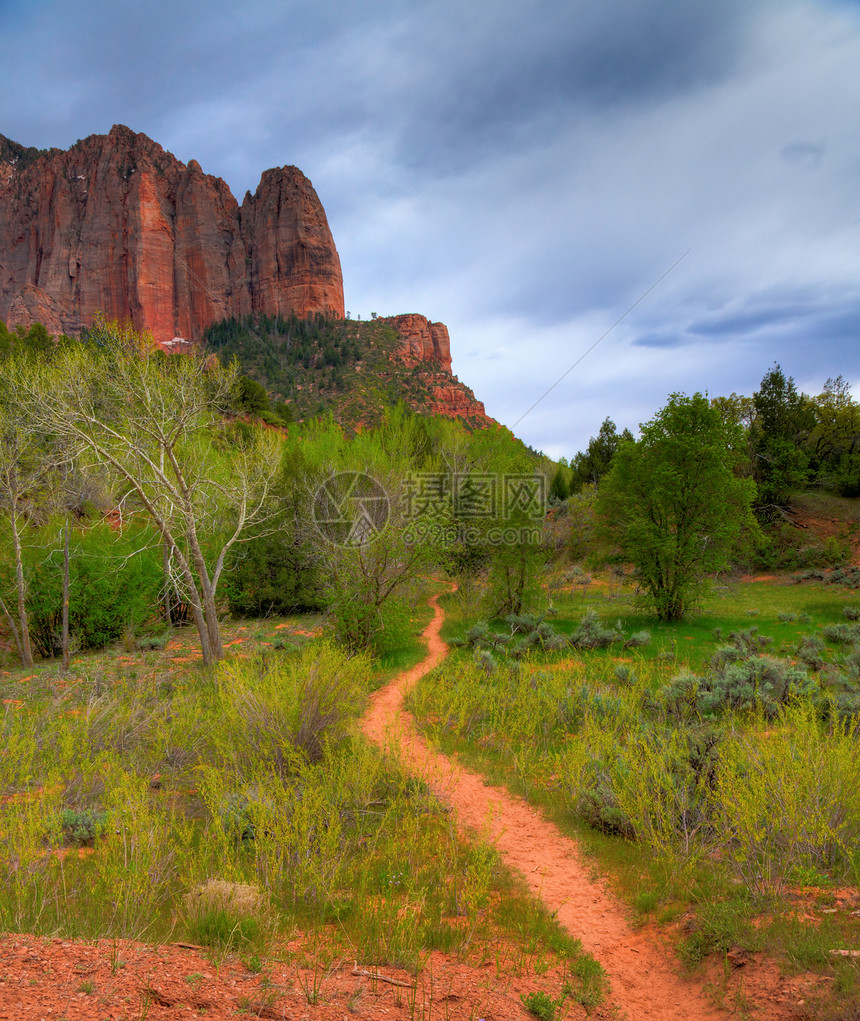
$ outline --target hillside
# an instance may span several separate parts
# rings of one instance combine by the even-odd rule
[[[274,403],[288,406],[287,418],[298,420],[330,412],[338,421],[352,425],[377,422],[384,408],[402,401],[415,412],[461,419],[472,428],[493,424],[473,392],[451,373],[448,334],[444,326],[414,314],[366,321],[327,318],[319,314],[310,318],[262,316],[223,320],[211,326],[204,334],[203,343],[225,360],[236,358],[245,374],[265,387]]]

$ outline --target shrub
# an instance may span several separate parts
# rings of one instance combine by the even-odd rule
[[[475,650],[475,661],[488,676],[496,669],[497,663],[489,650],[485,649]]]
[[[860,625],[843,623],[838,623],[822,627],[822,634],[827,641],[839,644],[851,644],[860,639]]]
[[[808,569],[801,572],[796,579],[798,582],[811,581],[824,581],[826,576],[823,571],[816,569]]]
[[[699,697],[699,708],[703,715],[709,715],[729,707],[742,710],[761,708],[768,718],[773,718],[781,706],[796,698],[804,696],[815,698],[818,688],[804,670],[794,667],[782,660],[762,656],[727,665],[722,671],[714,673],[709,680],[708,688]]]
[[[332,607],[333,630],[338,643],[351,652],[371,651],[379,656],[384,656],[407,644],[412,636],[412,615],[407,603],[400,598],[390,597],[380,606],[355,598],[338,600]]]
[[[722,744],[712,804],[713,819],[727,845],[728,857],[747,886],[760,891],[782,886],[798,868],[823,870],[839,879],[849,876],[855,866],[857,841],[860,837],[860,810],[855,793],[860,785],[860,761],[857,756],[855,726],[845,721],[832,724],[826,733],[821,730],[814,705],[800,702],[778,711],[776,728],[765,738],[730,736]]]
[[[62,811],[59,820],[59,827],[66,841],[85,844],[90,844],[100,835],[104,832],[107,825],[108,815],[105,811],[96,809],[74,809],[70,808]]]
[[[313,762],[321,760],[326,741],[339,738],[345,733],[347,722],[366,692],[366,680],[372,670],[366,656],[347,657],[342,651],[330,645],[316,643],[303,648],[300,654],[269,660],[221,664],[218,676],[222,726],[217,737],[227,758],[259,764],[265,763],[280,776],[293,773],[297,757]]]
[[[633,687],[638,683],[638,679],[634,671],[624,664],[616,664],[614,668],[614,673],[617,681],[621,684],[627,687]]]
[[[745,630],[730,632],[728,640],[729,646],[739,651],[745,656],[757,654],[774,641],[771,637],[760,635],[757,627],[753,626]]]
[[[170,636],[166,631],[158,635],[151,635],[143,636],[135,641],[135,647],[140,651],[163,650],[166,646]]]
[[[489,641],[490,629],[489,623],[485,621],[479,621],[467,631],[465,638],[465,644],[469,647],[474,648],[478,648],[484,643]]]
[[[855,649],[842,662],[841,667],[853,682],[860,680],[860,649]]]
[[[828,584],[833,584],[842,586],[846,588],[855,589],[860,588],[860,567],[854,566],[843,566],[832,570],[826,580]]]
[[[797,655],[799,660],[809,669],[815,671],[820,671],[825,665],[823,654],[825,648],[824,643],[821,638],[815,635],[805,635],[797,648]]]
[[[555,1021],[559,1016],[558,1012],[563,1004],[564,995],[557,1001],[542,991],[536,991],[526,994],[521,994],[521,1001],[529,1012],[542,1021]]]
[[[512,635],[521,634],[528,634],[537,630],[543,620],[542,615],[526,613],[524,614],[512,614],[505,616],[505,622],[509,625]]]
[[[634,823],[620,805],[615,789],[619,772],[626,773],[627,765],[624,755],[619,755],[613,728],[589,713],[583,721],[577,740],[569,742],[558,758],[557,769],[563,788],[568,794],[573,812],[595,829],[605,833],[631,838],[635,835]],[[588,691],[584,688],[581,696],[588,697]]]
[[[142,627],[157,609],[162,577],[160,554],[153,546],[151,532],[132,527],[118,533],[107,525],[95,525],[82,531],[74,529],[70,537],[70,581],[69,614],[70,632],[78,649],[101,648]],[[62,586],[62,548],[47,527],[43,533],[46,545],[33,551],[39,560],[30,568],[27,605],[33,642],[41,656],[54,656],[61,652]]]
[[[753,931],[749,921],[749,908],[743,901],[735,899],[701,905],[692,928],[692,932],[682,940],[679,949],[682,960],[688,967],[693,968],[711,954],[716,953],[723,955],[735,945],[748,946],[753,938]]]
[[[602,648],[625,639],[619,625],[614,628],[606,628],[600,621],[597,615],[593,610],[589,610],[571,635],[569,641],[570,645],[575,648],[589,649]]]
[[[711,660],[709,672],[702,677],[686,672],[677,675],[665,690],[666,705],[673,713],[684,715],[692,711],[707,717],[732,709],[742,711],[762,711],[768,719],[775,717],[781,707],[798,698],[806,698],[820,706],[824,698],[816,682],[801,668],[796,667],[786,661],[762,655],[744,655],[736,645],[720,648]]]
[[[558,633],[547,622],[541,622],[528,632],[517,642],[510,647],[510,654],[516,658],[520,657],[530,650],[535,648],[547,651],[557,650],[566,647],[567,643],[565,636]]]

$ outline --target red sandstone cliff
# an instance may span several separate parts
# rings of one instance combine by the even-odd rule
[[[412,314],[402,314],[397,316],[387,317],[381,320],[396,330],[402,338],[403,346],[396,354],[396,360],[409,367],[422,362],[439,363],[446,371],[451,372],[450,340],[447,327],[441,323],[431,323],[424,315]]]
[[[146,136],[116,125],[107,136],[93,135],[65,151],[35,152],[0,137],[0,316],[9,326],[41,321],[54,333],[76,333],[102,311],[108,318],[131,319],[138,329],[149,329],[162,344],[177,336],[197,340],[207,325],[230,314],[328,311],[342,318],[344,305],[340,262],[323,209],[310,182],[295,166],[265,171],[254,195],[248,193],[240,207],[223,180],[205,174],[194,159],[186,166]]]
[[[445,324],[430,322],[425,316],[417,314],[403,314],[380,319],[399,333],[401,345],[393,354],[392,360],[409,368],[421,365],[423,370],[421,383],[425,394],[422,406],[414,409],[466,420],[477,426],[495,424],[495,420],[486,415],[484,404],[476,399],[472,390],[453,375],[449,333]]]
[[[204,173],[195,159],[186,166],[146,136],[116,125],[108,135],[91,135],[66,151],[26,149],[0,135],[0,319],[12,326],[42,322],[52,334],[75,334],[101,311],[110,319],[131,320],[138,329],[148,329],[167,350],[176,350],[175,337],[199,340],[207,326],[230,315],[326,312],[343,319],[344,303],[340,261],[320,202],[309,180],[295,167],[266,170],[254,195],[247,193],[240,207],[223,180]],[[448,327],[412,313],[382,319],[398,333],[401,342],[391,361],[420,372],[422,397],[415,409],[464,419],[476,425],[492,423],[470,389],[452,375]]]

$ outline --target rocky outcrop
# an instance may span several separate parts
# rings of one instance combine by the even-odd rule
[[[403,314],[379,319],[399,334],[400,342],[391,355],[392,362],[412,370],[417,393],[411,393],[408,385],[404,391],[404,400],[417,411],[466,420],[475,426],[495,424],[495,420],[486,415],[484,404],[476,399],[472,390],[453,375],[448,328],[444,324],[430,322],[425,316],[418,314]]]
[[[430,413],[465,420],[474,426],[483,426],[495,424],[495,420],[487,416],[483,402],[477,400],[472,390],[455,376],[449,375],[445,376],[441,373],[428,380],[426,406]]]
[[[204,173],[194,159],[186,166],[146,136],[116,125],[107,136],[93,135],[66,151],[26,149],[0,136],[0,316],[9,326],[42,321],[52,333],[76,333],[100,312],[149,330],[161,344],[178,337],[197,340],[208,325],[227,316],[258,312],[306,315],[318,311],[344,316],[343,289],[340,262],[323,209],[310,182],[295,166],[265,171],[254,195],[248,193],[240,207],[223,180]]]
[[[401,336],[403,344],[395,356],[397,360],[408,367],[424,362],[429,363],[437,363],[449,372],[451,371],[450,339],[447,327],[443,324],[430,322],[425,316],[417,314],[403,314],[384,318],[382,321],[391,326]]]

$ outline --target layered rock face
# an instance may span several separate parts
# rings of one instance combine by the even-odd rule
[[[449,372],[451,371],[450,339],[447,327],[443,324],[430,322],[425,316],[416,314],[404,314],[385,318],[382,321],[393,327],[400,335],[404,345],[397,353],[397,360],[409,367],[421,362],[438,363]]]
[[[425,316],[418,314],[402,314],[381,319],[400,335],[401,345],[393,354],[393,360],[409,368],[421,365],[423,369],[422,383],[426,391],[426,410],[448,417],[468,420],[475,425],[495,424],[495,420],[486,415],[484,404],[476,399],[472,390],[453,375],[449,333],[445,324],[430,322]]]
[[[131,320],[138,329],[149,329],[162,344],[177,336],[197,340],[208,325],[227,316],[260,312],[304,315],[320,311],[343,317],[344,303],[340,262],[322,206],[309,180],[294,166],[265,171],[254,195],[248,193],[240,207],[223,180],[204,173],[194,159],[186,166],[146,136],[116,125],[107,136],[93,135],[65,151],[35,152],[0,137],[0,317],[11,326],[42,321],[51,332],[75,334],[101,311],[110,319]]]
[[[474,393],[469,387],[459,381],[456,376],[444,378],[440,375],[428,387],[428,405],[433,413],[452,418],[464,419],[477,426],[484,426],[498,423],[487,415],[483,403],[475,398]]]

